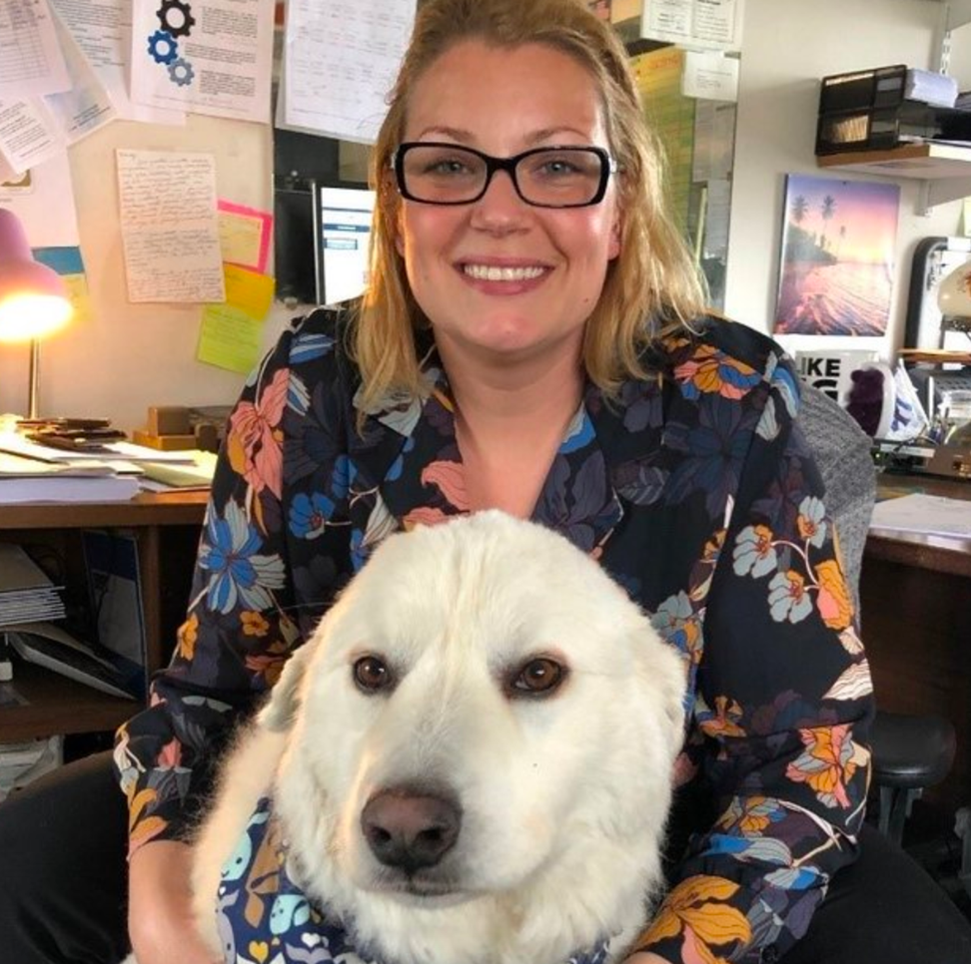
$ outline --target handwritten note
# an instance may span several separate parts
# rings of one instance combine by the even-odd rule
[[[222,302],[225,297],[216,205],[215,164],[212,154],[118,150],[117,158],[122,231],[129,298],[132,302]]]
[[[352,141],[372,143],[386,112],[385,98],[392,85],[414,21],[416,0],[289,0],[286,30],[286,69],[284,75],[285,125]]]

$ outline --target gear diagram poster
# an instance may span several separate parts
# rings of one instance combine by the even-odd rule
[[[274,0],[134,0],[131,65],[131,99],[136,103],[156,108],[179,109],[207,115],[262,122],[270,120],[270,91],[272,59]]]

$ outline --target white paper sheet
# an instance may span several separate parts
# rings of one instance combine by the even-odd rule
[[[131,51],[131,97],[134,102],[155,107],[178,108],[197,113],[266,123],[270,118],[270,93],[272,62],[274,0],[195,0],[190,4],[159,6],[159,0],[134,0]]]
[[[738,51],[741,45],[744,0],[646,0],[643,7],[641,33],[643,37],[699,48]]]
[[[920,493],[887,499],[876,504],[871,519],[870,527],[895,531],[921,533],[967,539],[971,536],[971,501],[936,496]]]
[[[717,51],[689,51],[686,54],[684,71],[682,79],[682,92],[685,96],[703,99],[734,102],[738,99],[739,60],[734,57],[727,57]]]
[[[386,111],[385,98],[393,83],[414,22],[416,0],[288,0],[285,48],[285,124],[354,142],[373,143]]]
[[[185,124],[185,112],[181,110],[169,110],[132,103],[128,91],[128,75],[131,52],[131,0],[50,0],[61,20],[80,48],[107,91],[121,119],[173,125]]]
[[[121,150],[117,154],[121,221],[129,297],[132,302],[223,302],[225,295],[218,225],[214,158],[211,154]]]
[[[0,0],[0,99],[18,99],[70,90],[70,80],[56,36],[54,23],[46,0]]]
[[[66,143],[72,144],[103,126],[117,116],[117,111],[110,99],[104,86],[65,27],[55,16],[57,34],[72,83],[71,89],[63,93],[46,95],[43,100],[57,124]]]
[[[13,184],[0,184],[0,206],[11,209],[20,219],[30,242],[35,248],[54,247],[75,247],[79,245],[79,235],[69,159],[66,152],[60,151],[45,162],[34,167]]]
[[[0,100],[0,158],[15,174],[19,174],[34,166],[43,162],[64,148],[64,142],[57,124],[40,97]]]

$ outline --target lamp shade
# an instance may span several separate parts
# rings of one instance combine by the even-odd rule
[[[42,338],[61,327],[69,320],[72,310],[64,280],[52,269],[34,260],[23,226],[17,216],[8,209],[0,208],[0,341],[21,341]]]
[[[946,316],[959,317],[971,317],[971,259],[958,266],[943,278],[938,289],[938,305],[941,311]]]

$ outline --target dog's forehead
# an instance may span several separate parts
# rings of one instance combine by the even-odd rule
[[[542,649],[560,649],[579,659],[598,640],[598,650],[610,638],[620,638],[633,619],[643,619],[635,606],[596,563],[561,537],[538,526],[493,513],[389,538],[375,553],[336,608],[331,654],[377,649],[393,653],[409,664],[434,649],[478,653],[493,667]]]

